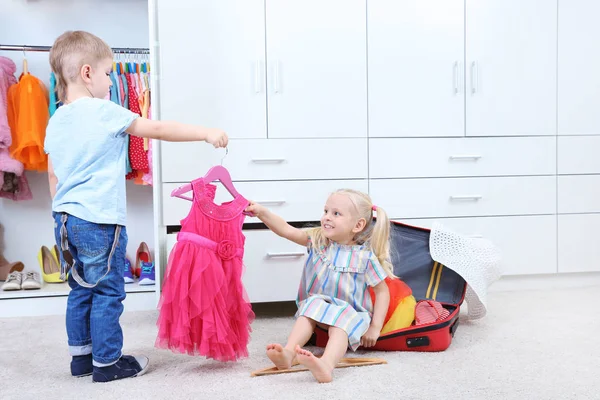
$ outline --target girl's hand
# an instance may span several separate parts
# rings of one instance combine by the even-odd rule
[[[245,211],[253,216],[258,218],[261,219],[261,216],[265,214],[266,209],[265,207],[253,201],[250,201],[250,204],[246,207]]]
[[[223,131],[219,129],[213,128],[209,128],[206,135],[206,142],[212,144],[216,148],[222,147],[226,147],[228,143],[228,138],[227,134]]]
[[[380,335],[380,329],[376,328],[377,327],[370,326],[368,330],[366,332],[361,338],[361,343],[360,341],[361,346],[366,348],[373,347],[376,343]]]

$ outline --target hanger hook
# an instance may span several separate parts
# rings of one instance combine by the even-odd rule
[[[221,167],[223,164],[223,162],[226,157],[228,154],[228,147],[224,148],[226,149],[225,155],[222,157],[221,162]]]

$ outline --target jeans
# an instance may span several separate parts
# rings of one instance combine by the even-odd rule
[[[68,298],[66,316],[66,324],[69,348],[72,356],[92,354],[94,365],[99,367],[114,364],[122,356],[123,336],[119,320],[123,310],[122,302],[126,296],[123,276],[127,243],[127,235],[125,227],[121,227],[119,238],[115,240],[117,225],[97,224],[86,221],[67,214],[66,229],[69,251],[73,259],[73,267],[84,281],[92,285],[98,282],[94,288],[87,288],[76,283],[72,269],[67,281],[71,289]],[[55,224],[55,238],[60,250],[61,239],[62,213],[53,213]],[[110,261],[110,269],[107,273],[110,252],[114,252]],[[62,264],[64,260],[63,253],[59,251]]]

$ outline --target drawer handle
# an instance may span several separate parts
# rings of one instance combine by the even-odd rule
[[[257,201],[256,202],[262,205],[281,205],[286,203],[286,201],[284,200],[268,200],[260,201],[261,200]]]
[[[296,257],[303,256],[307,253],[305,252],[267,252],[267,257],[269,258],[273,258],[292,257]]]
[[[466,201],[478,201],[482,199],[484,197],[481,195],[462,195],[460,196],[450,196],[450,200],[454,200],[461,201],[461,200]]]
[[[449,157],[449,159],[452,161],[460,161],[465,160],[472,161],[476,161],[482,158],[482,156],[478,155],[454,155]]]
[[[250,160],[254,163],[281,163],[285,162],[285,158],[257,158]]]

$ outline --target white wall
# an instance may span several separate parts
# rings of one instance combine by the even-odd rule
[[[23,45],[51,45],[56,37],[67,30],[85,30],[100,36],[112,47],[149,47],[147,0],[2,0],[0,16],[0,44]],[[0,249],[9,261],[22,260],[28,269],[38,270],[37,253],[42,245],[50,246],[54,245],[53,222],[51,215],[51,203],[46,174],[28,172],[27,177],[33,193],[33,201],[14,202],[6,199],[0,199],[0,223],[3,227],[4,238],[3,243],[0,236]],[[133,258],[139,242],[146,241],[153,250],[153,227],[152,188],[138,186],[129,181],[127,186],[128,206],[128,229],[129,238],[128,255]],[[50,70],[47,53],[27,53],[29,71],[48,85]],[[21,72],[23,55],[19,52],[0,52],[0,56],[11,58],[17,65],[17,75]]]

